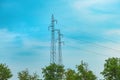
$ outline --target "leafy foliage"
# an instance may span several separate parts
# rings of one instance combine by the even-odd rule
[[[107,80],[119,80],[120,78],[120,58],[116,58],[112,57],[114,58],[110,58],[104,61],[107,63],[104,64],[104,68],[103,72],[100,73],[104,76],[104,78]]]
[[[76,66],[76,70],[74,70],[70,69],[70,68],[65,71],[64,66],[55,64],[49,64],[51,65],[44,67],[46,68],[42,68],[42,71],[44,80],[96,80],[97,78],[92,71],[88,69],[88,67],[87,63],[86,63],[82,61],[81,64]],[[120,80],[120,58],[116,58],[112,57],[113,58],[107,58],[109,59],[105,60],[104,69],[101,73],[104,77],[104,80]],[[18,76],[19,80],[42,80],[38,78],[40,77],[35,73],[34,73],[31,75],[30,75],[28,70],[26,70],[28,69],[24,70],[18,73]],[[6,64],[0,64],[0,80],[7,80],[12,77],[12,74],[10,70]]]
[[[66,79],[64,80],[96,80],[97,79],[95,75],[94,75],[92,71],[88,70],[87,65],[87,63],[85,63],[81,62],[81,64],[76,66],[77,70],[77,72],[73,71],[75,70],[69,69],[65,72],[65,77]]]
[[[37,78],[39,78],[39,76],[35,73],[32,75],[30,75],[28,70],[25,70],[20,72],[19,71],[18,76],[19,80],[41,80]]]
[[[75,80],[96,80],[97,78],[96,77],[91,70],[88,70],[88,66],[87,63],[85,63],[82,61],[80,65],[77,66],[77,71],[78,71],[77,75],[77,79]]]
[[[67,71],[65,73],[65,80],[76,80],[77,76],[76,72],[75,71],[71,69],[67,69]]]
[[[7,80],[12,77],[12,74],[9,68],[7,68],[9,67],[5,65],[7,64],[0,64],[0,80]]]
[[[64,66],[59,65],[55,64],[50,64],[50,65],[44,68],[42,68],[42,72],[43,74],[44,80],[61,80],[63,76],[65,69],[64,71]]]

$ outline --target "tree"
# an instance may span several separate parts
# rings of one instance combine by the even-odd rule
[[[84,63],[82,60],[81,64],[76,67],[78,72],[77,75],[77,79],[75,80],[96,80],[97,78],[96,77],[91,70],[88,70],[87,63]]]
[[[29,80],[39,80],[41,79],[37,79],[40,77],[35,73],[32,74],[34,75],[29,75]]]
[[[0,64],[0,80],[7,80],[12,77],[12,75],[11,71],[8,67],[8,66],[5,65],[7,64]]]
[[[67,69],[67,71],[65,73],[65,80],[76,80],[77,75],[75,71],[71,69]]]
[[[42,72],[43,74],[44,80],[62,80],[62,79],[64,72],[64,66],[59,65],[55,64],[50,64],[50,65],[44,68],[42,68]]]
[[[18,73],[18,76],[19,80],[40,80],[38,75],[35,73],[32,74],[34,75],[30,75],[28,70],[26,70],[28,69],[24,70]]]
[[[103,72],[100,73],[104,76],[105,80],[120,80],[120,58],[116,58],[112,57],[113,58],[107,58],[109,59],[105,60],[104,68]]]

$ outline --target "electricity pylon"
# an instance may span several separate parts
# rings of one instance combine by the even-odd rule
[[[50,28],[51,28],[51,44],[50,57],[50,63],[56,63],[56,52],[55,39],[55,22],[58,22],[54,19],[54,15],[52,15]]]
[[[62,43],[63,43],[65,42],[61,41],[61,37],[63,37],[63,34],[61,34],[60,29],[55,30],[58,32],[58,64],[61,65],[62,65]]]

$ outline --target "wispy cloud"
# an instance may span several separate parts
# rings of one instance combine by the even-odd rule
[[[91,8],[94,8],[104,10],[110,10],[111,6],[119,2],[118,0],[77,0],[75,1],[74,1],[72,5],[74,9],[82,11],[85,10],[89,10],[89,12]],[[112,7],[112,9],[113,9],[113,8]]]
[[[49,42],[47,41],[42,41],[34,39],[32,39],[28,36],[24,36],[24,34],[20,34],[11,32],[6,29],[0,29],[0,40],[1,38],[0,43],[1,43],[0,47],[3,48],[9,48],[7,47],[15,48],[30,49],[34,48],[32,49],[37,49],[40,48],[38,49],[43,48],[41,49],[49,47]],[[18,46],[20,47],[17,47]]]
[[[22,34],[10,31],[8,29],[4,28],[2,29],[0,29],[0,45],[1,43],[0,48],[0,63],[8,63],[8,64],[12,70],[16,70],[12,72],[14,73],[12,74],[16,75],[19,70],[21,69],[21,70],[25,68],[32,68],[30,69],[37,71],[37,70],[41,68],[46,64],[42,64],[47,62],[48,60],[49,62],[49,42],[45,41],[43,41],[31,38],[29,36]],[[33,66],[37,68],[35,69],[31,69],[33,68],[34,67],[29,65],[32,65],[30,64],[35,65]],[[15,63],[19,63],[19,66],[17,69],[16,66],[18,66],[18,64]],[[14,79],[18,77],[16,76],[12,78],[14,78]],[[39,65],[42,66],[42,67],[37,66]],[[44,58],[46,57],[47,59]],[[23,66],[24,64],[24,68]],[[41,64],[43,65],[40,65]]]
[[[120,36],[120,29],[114,29],[106,31],[106,35],[111,36]]]
[[[5,29],[0,29],[0,43],[3,44],[1,47],[6,46],[8,46],[8,44],[13,42],[15,40],[13,39],[17,39],[15,38],[21,35],[17,34],[16,34],[9,32],[7,29],[3,28]]]
[[[120,3],[118,0],[76,0],[72,2],[71,5],[72,9],[76,12],[78,13],[75,13],[79,16],[77,17],[84,19],[82,20],[87,20],[87,24],[89,20],[90,23],[99,22],[104,22],[111,19],[116,16],[118,15],[115,15],[120,13],[118,10],[118,6],[115,6],[119,4],[117,3]]]

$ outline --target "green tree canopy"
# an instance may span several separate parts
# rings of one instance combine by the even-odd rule
[[[96,77],[91,70],[88,70],[88,66],[87,63],[85,63],[82,61],[80,65],[76,65],[78,66],[76,67],[78,72],[77,73],[77,79],[75,80],[96,80],[97,78]]]
[[[105,61],[103,73],[102,71],[101,73],[104,77],[106,80],[120,80],[120,58],[116,58],[112,57],[113,58],[109,58],[106,60]]]
[[[8,67],[8,66],[5,65],[7,64],[0,64],[0,80],[7,80],[12,77],[12,75],[11,71]]]
[[[28,70],[26,70],[28,69],[24,70],[18,73],[18,76],[19,80],[40,80],[38,75],[35,73],[32,74],[34,75],[30,75]]]
[[[75,71],[71,69],[67,69],[67,71],[65,73],[65,80],[76,80],[77,76],[76,72]]]
[[[63,76],[65,69],[64,71],[64,66],[59,65],[55,64],[50,64],[50,65],[44,68],[42,68],[42,72],[43,74],[44,80],[61,80]]]

